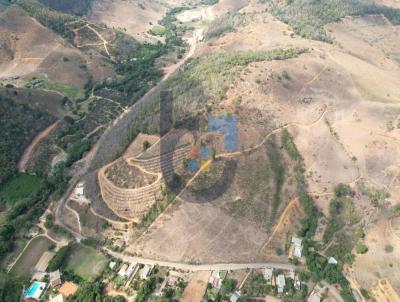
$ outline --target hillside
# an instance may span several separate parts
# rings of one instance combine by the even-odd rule
[[[33,225],[48,207],[38,227],[57,242],[77,241],[111,257],[119,266],[133,262],[140,264],[140,274],[124,277],[111,268],[100,273],[97,266],[84,270],[96,274],[96,297],[119,295],[135,301],[179,301],[185,288],[195,291],[195,270],[205,270],[215,278],[223,274],[226,278],[219,290],[217,281],[198,283],[200,296],[209,301],[228,301],[237,290],[244,301],[270,299],[268,295],[283,301],[306,301],[325,292],[329,301],[364,301],[383,300],[380,288],[390,288],[389,297],[400,293],[399,267],[400,197],[400,9],[396,0],[307,0],[133,1],[129,0],[51,1],[18,0],[16,4],[0,10],[0,128],[4,133],[0,196],[13,196],[15,204],[9,201],[0,206],[0,237],[5,243],[0,255],[5,255],[4,265],[10,264],[21,246],[12,244],[23,242],[30,224],[25,221],[27,214]],[[66,276],[82,287],[70,301],[76,301],[93,290],[80,274],[84,265],[71,254],[60,260],[60,268]],[[263,269],[275,268],[274,276],[286,282],[279,294]],[[14,196],[10,191],[30,181],[35,196],[24,197],[27,188]],[[16,163],[22,159],[24,170],[38,175],[15,174]],[[147,279],[137,276],[145,272],[149,264],[155,266]],[[179,277],[166,278],[172,268]]]

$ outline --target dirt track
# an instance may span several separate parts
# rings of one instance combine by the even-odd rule
[[[35,147],[40,141],[48,135],[49,135],[52,130],[58,125],[59,121],[58,121],[53,124],[49,126],[44,130],[38,134],[30,144],[25,150],[18,163],[17,168],[19,172],[25,172],[25,169],[28,162],[29,161]]]

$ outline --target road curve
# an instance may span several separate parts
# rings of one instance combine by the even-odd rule
[[[259,263],[228,263],[206,264],[191,264],[175,262],[167,261],[163,261],[150,259],[139,257],[125,255],[121,253],[115,252],[108,249],[103,249],[104,252],[113,257],[121,260],[127,262],[135,262],[143,264],[151,265],[155,265],[177,269],[195,272],[200,271],[211,271],[216,270],[227,271],[231,270],[254,269],[260,269],[269,267],[270,268],[293,271],[299,270],[302,266],[297,266],[290,264],[269,262]]]

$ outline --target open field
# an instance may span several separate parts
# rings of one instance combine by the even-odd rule
[[[78,246],[74,247],[71,253],[68,257],[66,267],[72,270],[77,274],[83,278],[87,280],[91,280],[95,278],[103,270],[106,265],[108,261],[106,257],[101,253],[93,249],[93,248],[81,245],[76,245]]]
[[[180,300],[182,302],[199,302],[203,301],[203,297],[206,290],[211,273],[206,271],[202,272],[197,272],[192,275],[187,286],[184,291]]]
[[[397,292],[400,292],[400,281],[397,277],[396,273],[400,268],[400,264],[398,260],[400,257],[400,217],[395,217],[390,219],[384,218],[377,221],[368,231],[364,241],[368,248],[368,252],[357,256],[353,266],[356,280],[366,288],[370,288],[381,279],[388,279]],[[391,245],[390,249],[386,248]]]
[[[18,259],[18,260],[12,268],[11,272],[21,277],[29,278],[32,274],[32,270],[39,260],[44,252],[48,251],[48,246],[53,243],[51,240],[44,236],[38,236],[33,239],[25,249],[22,254]]]
[[[35,194],[39,189],[41,185],[41,179],[37,176],[26,174],[21,173],[0,186],[0,201],[3,202],[12,204],[22,199],[29,197],[31,194]]]

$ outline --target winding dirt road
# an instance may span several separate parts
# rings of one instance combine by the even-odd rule
[[[52,130],[58,125],[59,121],[56,122],[49,126],[37,135],[30,144],[25,150],[19,161],[17,165],[17,168],[19,172],[25,172],[27,164],[29,161],[32,155],[34,149],[37,144],[44,138],[48,135],[49,135]]]

